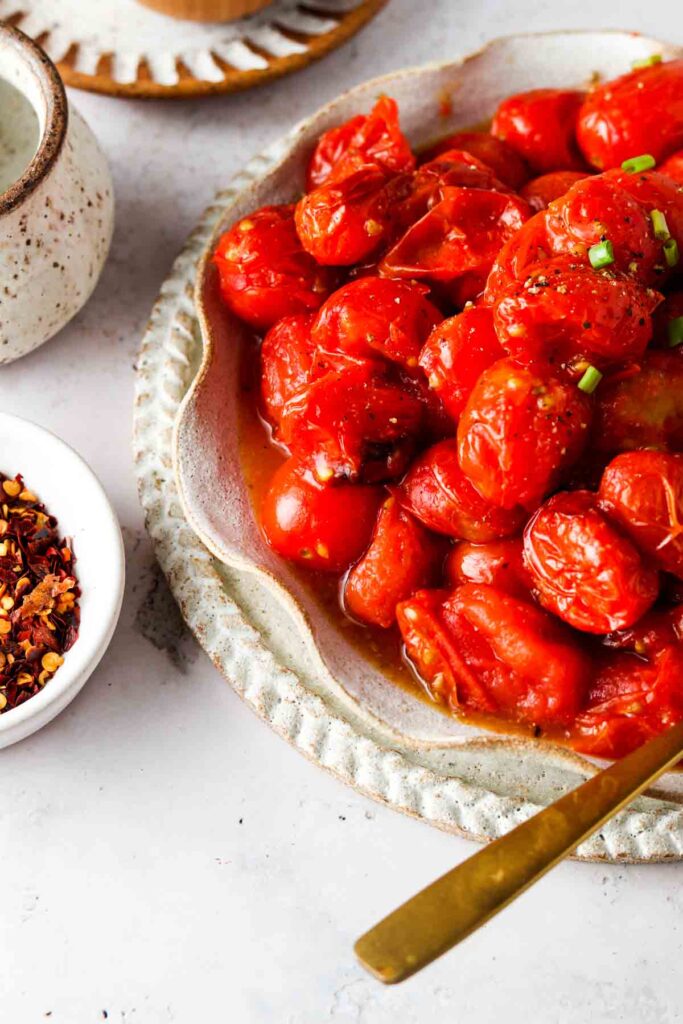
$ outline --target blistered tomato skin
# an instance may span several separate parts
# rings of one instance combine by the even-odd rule
[[[484,189],[464,188],[447,186],[441,190],[441,199],[423,217],[410,227],[380,263],[380,272],[386,276],[425,279],[441,282],[450,282],[465,274],[488,272],[501,246],[517,231],[530,215],[530,209],[524,201],[511,194]]]
[[[432,331],[419,356],[419,364],[427,376],[429,385],[441,399],[454,421],[460,416],[470,394],[482,373],[504,354],[494,330],[491,310],[486,306],[468,308],[456,316],[442,321]]]
[[[573,185],[586,178],[586,172],[571,170],[558,170],[534,178],[526,183],[519,193],[528,203],[534,213],[545,210],[554,201],[562,197]]]
[[[469,399],[458,424],[458,450],[460,466],[482,497],[500,507],[510,509],[520,505],[532,511],[561,478],[562,474],[579,456],[587,440],[591,417],[590,399],[573,384],[533,372],[508,359],[501,359],[483,372]]]
[[[538,596],[544,607],[576,629],[595,634],[605,634],[630,627],[652,606],[658,594],[659,582],[657,571],[645,563],[636,547],[607,517],[598,506],[596,496],[586,491],[561,492],[542,505],[527,525],[524,534],[524,556]]]
[[[444,590],[421,590],[405,601],[398,604],[396,609],[397,619],[405,647],[406,657],[430,695],[436,700],[450,706],[451,710],[457,712],[465,708],[482,712],[493,712],[497,709],[494,700],[489,697],[474,673],[470,671],[458,651],[457,638],[452,635],[443,618],[443,606],[450,593]]]
[[[619,525],[644,554],[651,563],[683,580],[683,455],[641,450],[625,453],[616,457],[605,469],[599,489],[600,505],[613,521]]]
[[[219,271],[221,297],[235,314],[256,330],[266,330],[285,316],[315,311],[333,289],[336,277],[330,270],[318,266],[311,256],[303,249],[296,232],[293,205],[265,207],[242,219],[221,236],[213,255],[213,261]]]
[[[482,544],[475,544],[463,541],[453,547],[446,558],[445,567],[446,579],[454,588],[466,583],[485,583],[518,598],[528,599],[532,588],[532,579],[523,561],[523,545],[521,536]]]
[[[307,190],[311,191],[321,186],[331,178],[340,179],[357,167],[358,163],[376,164],[388,173],[397,173],[413,170],[416,159],[400,129],[397,103],[383,95],[375,105],[370,115],[358,115],[342,125],[332,129],[322,135],[311,158],[307,173]]]
[[[578,144],[589,163],[600,170],[618,167],[626,160],[642,154],[650,154],[658,162],[683,145],[683,59],[657,64],[631,72],[597,87],[589,93],[579,113],[577,129]]]
[[[676,241],[679,247],[683,252],[683,185],[656,171],[651,171],[635,174],[631,174],[621,170],[609,170],[604,175],[604,180],[616,184],[638,202],[649,215],[656,210],[664,214],[669,233]],[[666,278],[669,270],[662,249],[660,261],[662,279]]]
[[[571,731],[572,747],[586,754],[612,759],[624,756],[683,718],[683,649],[677,646],[666,646],[646,658],[621,651],[608,652],[591,686],[586,709],[578,717]]]
[[[404,196],[395,212],[397,225],[405,230],[422,217],[443,198],[443,188],[448,187],[458,187],[490,190],[506,193],[510,192],[508,186],[498,179],[491,168],[466,151],[458,149],[444,151],[432,160],[421,165],[414,174]]]
[[[643,360],[622,376],[602,382],[595,395],[594,425],[591,446],[604,456],[639,448],[653,448],[668,451],[683,450],[683,351],[648,351]]]
[[[278,425],[285,405],[310,381],[314,350],[310,333],[312,316],[300,314],[282,319],[268,331],[263,340],[260,351],[261,373],[261,392],[263,408],[271,425]]]
[[[338,371],[330,370],[299,391],[283,408],[277,438],[291,450],[309,453],[318,480],[327,481],[333,477],[374,482],[396,478],[405,471],[424,421],[424,407],[420,399],[383,377],[376,365],[366,360]]]
[[[454,149],[466,151],[491,169],[498,179],[514,191],[518,191],[530,177],[529,169],[525,162],[513,148],[501,140],[486,132],[465,131],[456,133],[447,137],[429,150],[426,155],[428,160],[433,160],[442,154]]]
[[[368,260],[381,248],[389,236],[396,197],[396,190],[401,188],[401,182],[396,179],[389,179],[384,171],[375,164],[361,165],[355,172],[338,181],[334,178],[303,197],[296,206],[295,219],[297,232],[303,248],[321,266],[346,266]]]
[[[661,174],[667,176],[683,186],[683,148],[669,156],[663,163],[658,166],[657,171]]]
[[[503,246],[497,255],[487,279],[483,299],[486,304],[492,305],[499,299],[504,297],[512,290],[525,281],[532,271],[540,271],[541,265],[548,261],[551,255],[548,237],[545,212],[541,212],[531,217]]]
[[[641,283],[653,285],[661,277],[662,243],[655,238],[652,222],[647,210],[622,188],[619,183],[602,175],[588,178],[576,184],[562,197],[551,204],[546,215],[548,238],[554,254],[570,254],[588,262],[588,249],[606,239],[611,243],[614,254],[613,269],[628,273]]]
[[[463,584],[443,604],[442,616],[469,674],[475,678],[502,717],[537,725],[552,725],[571,721],[580,707],[590,679],[590,666],[568,630],[546,613],[531,603],[484,584]]]
[[[388,628],[396,621],[396,604],[410,597],[415,591],[436,584],[443,557],[443,544],[430,533],[400,506],[395,497],[391,496],[386,500],[379,513],[371,542],[361,560],[350,570],[343,585],[342,598],[344,608],[351,617],[363,623]]]
[[[577,375],[581,375],[587,361],[601,370],[623,361],[637,360],[642,355],[652,334],[652,313],[662,299],[658,292],[640,285],[629,276],[609,271],[596,271],[587,263],[568,256],[558,256],[530,271],[526,279],[511,287],[494,305],[494,323],[499,340],[510,356],[524,365],[533,366],[558,364],[576,368]]]
[[[335,573],[343,572],[358,559],[368,545],[384,492],[381,487],[345,484],[326,486],[317,481],[306,458],[293,458],[286,461],[276,472],[264,499],[261,512],[262,528],[267,541],[278,554],[307,568]]]
[[[426,287],[417,284],[374,277],[365,277],[349,283],[333,294],[322,306],[313,324],[312,333],[313,342],[322,352],[331,353],[339,352],[355,358],[373,358],[380,356],[408,368],[415,368],[422,346],[433,328],[441,318],[440,312],[426,297]]]
[[[403,504],[429,529],[444,535],[480,543],[512,535],[519,531],[526,517],[524,510],[519,507],[507,510],[498,507],[482,498],[459,466],[456,439],[446,439],[430,448],[415,460],[401,486]]]
[[[548,89],[538,89],[508,97],[500,104],[493,119],[490,133],[506,142],[520,154],[538,175],[558,170],[582,170],[585,165],[576,145],[575,132],[579,110],[585,94],[572,90]]]

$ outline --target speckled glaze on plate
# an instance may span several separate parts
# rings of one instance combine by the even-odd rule
[[[165,283],[144,339],[138,371],[135,423],[135,452],[140,494],[156,553],[188,623],[217,666],[256,713],[309,758],[368,795],[445,830],[481,840],[497,837],[586,777],[594,769],[586,759],[548,744],[478,732],[460,725],[391,684],[358,655],[260,539],[239,468],[236,449],[234,363],[239,327],[218,310],[214,279],[204,257],[217,232],[257,205],[291,199],[301,185],[305,154],[320,131],[367,107],[382,90],[398,98],[408,135],[416,145],[442,132],[481,120],[504,94],[536,85],[579,84],[597,71],[612,76],[652,51],[673,54],[673,49],[631,33],[562,33],[501,39],[465,60],[396,73],[365,84],[344,95],[251,162],[207,210]],[[646,862],[681,859],[683,852],[683,782],[673,773],[650,796],[640,799],[578,850],[583,859]],[[193,290],[198,263],[198,294],[204,338],[194,305]],[[453,98],[451,114],[442,116],[445,95]],[[179,485],[174,478],[174,446]]]
[[[58,67],[66,85],[114,96],[153,98],[177,98],[223,93],[246,89],[300,69],[343,44],[381,10],[388,0],[277,0],[252,16],[228,23],[202,23],[168,17],[130,0],[17,0],[0,0],[0,19],[8,20],[39,41]]]

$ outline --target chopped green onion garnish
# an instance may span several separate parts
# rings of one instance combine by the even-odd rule
[[[600,269],[610,265],[614,263],[614,251],[612,243],[608,240],[594,244],[588,251],[589,260],[593,268]]]
[[[683,344],[683,316],[680,316],[671,320],[668,325],[668,341],[669,347],[676,347],[679,345]]]
[[[631,66],[633,70],[637,70],[658,64],[662,62],[662,54],[655,54],[643,59],[634,61]]]
[[[578,383],[578,388],[586,393],[590,394],[595,390],[602,379],[603,375],[596,367],[590,365],[586,370]]]
[[[650,215],[653,227],[655,237],[659,240],[663,241],[670,238],[670,234],[665,215],[661,210],[653,210]]]
[[[643,155],[631,158],[624,161],[621,165],[621,169],[630,174],[634,174],[649,170],[656,166],[656,162],[653,156],[644,153]]]
[[[676,239],[670,238],[664,242],[663,249],[666,262],[669,267],[673,267],[677,265],[679,261],[679,251]]]

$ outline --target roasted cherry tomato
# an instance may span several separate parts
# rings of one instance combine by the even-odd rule
[[[352,617],[364,623],[389,628],[396,620],[396,604],[410,596],[417,590],[437,583],[444,553],[443,543],[431,534],[390,495],[380,510],[370,545],[360,561],[350,570],[343,585],[342,598],[345,609]]]
[[[421,165],[414,174],[407,195],[402,201],[396,213],[396,221],[404,230],[422,217],[437,203],[443,198],[443,188],[448,187],[461,187],[475,189],[485,189],[508,193],[511,189],[495,176],[491,168],[466,151],[458,149],[449,149],[430,161]]]
[[[448,704],[452,710],[457,711],[466,708],[477,711],[493,712],[497,709],[494,700],[488,695],[474,673],[470,672],[458,650],[458,642],[444,622],[443,607],[445,600],[450,596],[447,590],[421,590],[405,601],[398,604],[396,608],[397,619],[404,643],[406,656],[430,695],[437,701]]]
[[[277,438],[292,451],[309,452],[316,477],[324,482],[336,476],[375,482],[400,476],[405,470],[424,421],[423,402],[399,386],[384,379],[375,364],[367,360],[338,371],[330,370],[301,390],[283,408]]]
[[[605,634],[631,626],[651,607],[658,594],[659,582],[656,570],[645,564],[635,546],[609,520],[598,506],[595,495],[586,491],[561,492],[543,504],[527,525],[524,535],[525,560],[541,603],[550,611],[576,628],[589,633]]]
[[[309,164],[307,174],[307,192],[318,188],[332,177],[339,181],[347,173],[356,169],[358,163],[375,164],[391,174],[412,170],[415,164],[415,158],[399,126],[397,102],[383,95],[377,102],[369,115],[358,115],[338,127],[329,130],[320,137]]]
[[[612,170],[605,173],[604,178],[617,184],[639,202],[650,216],[655,210],[664,215],[667,229],[670,235],[676,242],[680,251],[683,252],[683,186],[669,178],[655,171],[633,174],[618,170]],[[672,269],[668,266],[663,246],[667,240],[663,237],[660,241],[660,276],[664,277]]]
[[[609,239],[615,257],[610,269],[627,272],[641,283],[653,285],[661,275],[662,243],[656,239],[651,218],[647,210],[615,181],[602,174],[579,181],[563,196],[551,204],[546,215],[548,237],[552,251],[557,254],[569,254],[587,262],[590,247]]]
[[[419,358],[419,363],[428,378],[429,385],[440,397],[451,416],[457,420],[466,404],[467,400],[481,373],[504,354],[494,330],[491,310],[486,306],[468,308],[458,315],[443,321],[434,328],[423,348]]]
[[[634,542],[652,564],[683,579],[683,455],[641,450],[619,454],[605,469],[599,491],[600,505]]]
[[[519,284],[524,282],[532,270],[538,270],[551,256],[547,231],[545,211],[531,217],[502,247],[495,260],[487,279],[483,299],[486,304],[493,304],[498,299],[504,297]]]
[[[558,170],[540,176],[528,181],[520,191],[521,197],[525,199],[534,212],[545,210],[550,203],[564,196],[569,189],[578,182],[586,178],[586,172],[572,170]]]
[[[635,654],[653,656],[667,646],[677,645],[683,643],[683,603],[665,610],[654,610],[647,613],[631,628],[609,634],[603,638],[603,643],[610,648],[630,651]]]
[[[296,228],[303,247],[319,264],[345,266],[367,260],[386,242],[391,228],[393,211],[400,197],[408,188],[397,178],[390,178],[376,163],[361,166],[351,174],[338,180],[333,179],[302,198],[297,205],[295,214]]]
[[[279,423],[285,404],[291,399],[309,382],[312,368],[314,347],[311,338],[311,315],[299,314],[284,318],[271,328],[264,337],[260,350],[261,372],[261,394],[265,413],[272,425]]]
[[[683,718],[683,649],[672,646],[663,649],[647,659],[631,654],[617,651],[607,655],[591,686],[587,709],[579,715],[571,731],[572,745],[578,750],[590,755],[612,759],[622,757]]]
[[[475,542],[485,542],[514,534],[519,530],[525,518],[524,510],[520,508],[507,510],[499,508],[482,498],[459,466],[457,454],[457,442],[455,438],[442,441],[427,450],[413,463],[402,485],[403,503],[424,525],[438,533]]]
[[[464,131],[450,135],[428,150],[425,155],[430,161],[451,150],[464,150],[490,168],[498,179],[514,191],[518,191],[523,184],[529,179],[530,173],[526,163],[513,148],[501,140],[486,132]]]
[[[445,567],[446,580],[453,586],[457,587],[464,583],[484,583],[517,597],[528,599],[532,586],[532,580],[523,560],[523,545],[521,536],[482,544],[475,544],[463,541],[455,545],[446,558]]]
[[[583,169],[584,164],[576,144],[575,133],[578,114],[585,95],[578,91],[547,88],[534,90],[510,96],[500,104],[494,116],[491,128],[492,135],[505,141],[523,157],[535,172],[540,174],[558,170]]]
[[[661,174],[666,176],[672,179],[679,184],[683,185],[683,148],[670,156],[661,164],[657,167],[657,171]]]
[[[484,712],[492,711],[504,717],[536,725],[548,725],[571,721],[580,706],[589,682],[589,667],[586,659],[576,647],[570,632],[537,607],[493,587],[482,584],[466,584],[459,587],[438,606],[430,610],[436,624],[425,623],[421,615],[425,591],[399,606],[399,620],[409,657],[431,690],[453,708]]]
[[[565,470],[578,458],[587,440],[591,414],[590,399],[572,383],[545,375],[539,375],[509,359],[501,359],[483,372],[469,398],[458,424],[458,451],[460,467],[483,498],[500,507],[510,509],[520,505],[532,511],[557,484]]]
[[[494,322],[499,339],[509,355],[525,365],[560,363],[582,375],[587,362],[602,370],[621,361],[637,359],[642,355],[652,334],[651,314],[661,299],[659,293],[641,286],[628,275],[595,270],[587,263],[562,255],[532,269],[525,280],[510,288],[506,297],[499,299],[494,308]]]
[[[221,294],[225,302],[236,315],[257,330],[266,330],[285,316],[316,310],[334,287],[335,276],[330,270],[317,266],[313,258],[303,249],[296,232],[293,206],[272,206],[265,207],[242,219],[221,236],[212,258],[219,272]]]
[[[342,483],[324,485],[317,480],[306,458],[290,458],[277,470],[265,495],[261,512],[262,529],[268,542],[277,553],[307,568],[337,573],[343,572],[359,558],[369,543],[378,510],[384,495],[382,487]]]
[[[603,381],[597,389],[592,446],[604,456],[638,448],[655,448],[663,450],[683,450],[683,352],[651,351],[632,371],[612,380]]]
[[[599,86],[589,93],[579,113],[577,128],[577,137],[579,145],[589,163],[601,170],[620,166],[625,160],[645,154],[651,154],[658,162],[683,145],[683,59],[654,65],[633,71]]]
[[[380,265],[381,272],[386,275],[447,282],[471,272],[485,273],[489,270],[500,248],[521,226],[531,213],[525,202],[514,195],[485,189],[473,189],[447,186],[441,190],[442,199],[429,212],[412,226],[386,255]]]
[[[679,332],[683,331],[683,291],[675,291],[669,293],[654,314],[653,323],[654,328],[653,345],[664,348],[678,348],[678,354],[683,353],[683,335]],[[680,322],[672,327],[672,321]]]
[[[353,357],[369,358],[379,355],[409,368],[415,368],[421,348],[433,327],[441,320],[441,314],[426,297],[427,288],[418,284],[375,277],[364,277],[349,283],[333,294],[321,308],[315,320],[312,331],[313,343],[323,352],[340,352]]]

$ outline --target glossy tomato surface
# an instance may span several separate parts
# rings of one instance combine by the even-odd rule
[[[596,402],[592,444],[599,453],[612,454],[638,448],[655,448],[663,450],[683,450],[683,351],[649,351],[644,358],[622,375],[602,382],[595,395]]]
[[[455,641],[462,660],[502,716],[536,725],[548,725],[571,721],[581,705],[590,677],[589,663],[575,643],[571,633],[549,615],[531,603],[484,584],[463,584],[443,604],[443,618]]]
[[[509,355],[525,365],[564,365],[581,375],[587,363],[603,369],[623,361],[639,359],[652,335],[652,313],[662,298],[658,292],[640,285],[629,275],[595,270],[587,263],[568,256],[558,256],[531,270],[524,281],[510,287],[507,294],[495,303],[494,322],[499,339]]]
[[[293,205],[265,207],[242,219],[222,235],[212,257],[219,273],[221,294],[226,304],[239,317],[256,330],[266,330],[285,316],[316,310],[333,289],[336,278],[329,270],[318,266],[313,258],[304,251],[296,232]]]
[[[307,459],[293,458],[286,461],[276,472],[264,499],[261,511],[262,528],[267,541],[278,554],[306,568],[336,573],[343,572],[359,558],[369,543],[377,514],[384,493],[381,487],[340,483],[332,486],[319,483]]]
[[[456,544],[448,554],[445,565],[445,573],[448,583],[455,587],[465,583],[484,583],[517,597],[528,599],[532,586],[532,580],[523,559],[523,544],[521,536],[507,539],[478,544],[464,541]]]
[[[312,330],[312,341],[321,351],[331,353],[339,352],[354,357],[369,358],[381,356],[408,368],[415,368],[422,346],[433,328],[441,319],[440,311],[426,298],[426,287],[414,283],[368,276],[351,282],[337,291],[324,303],[315,319]]]
[[[483,189],[463,188],[448,186],[441,190],[441,200],[410,228],[380,262],[380,270],[384,275],[449,282],[467,273],[483,273],[489,270],[500,248],[521,226],[531,213],[526,203],[514,195]]]
[[[427,151],[426,156],[429,161],[450,150],[464,150],[490,168],[498,179],[514,191],[518,191],[531,176],[527,165],[514,148],[487,132],[463,131],[448,136]]]
[[[578,458],[587,440],[591,417],[591,400],[572,383],[536,373],[508,359],[501,359],[484,371],[469,397],[457,427],[459,465],[482,497],[496,505],[510,509],[520,505],[532,511],[559,482],[564,471]]]
[[[634,542],[646,557],[648,562],[683,579],[683,454],[671,454],[663,452],[641,450],[624,453],[616,457],[605,469],[599,491],[600,505]]]
[[[374,363],[363,361],[341,370],[330,370],[297,393],[283,409],[277,438],[291,450],[302,451],[310,455],[317,477],[324,481],[336,477],[372,482],[394,478],[404,472],[424,423],[424,408],[420,400],[396,384],[386,380]]]
[[[396,212],[397,223],[405,229],[423,216],[443,198],[443,188],[448,187],[460,187],[490,190],[509,193],[511,189],[499,179],[491,168],[470,153],[460,149],[448,149],[428,162],[421,165],[414,174]]]
[[[339,180],[356,169],[359,163],[377,165],[389,174],[412,170],[415,164],[415,158],[399,126],[399,114],[396,102],[388,97],[382,95],[369,115],[357,115],[342,125],[329,130],[321,136],[310,160],[307,172],[307,191],[311,191],[333,178]]]
[[[311,315],[299,314],[283,318],[268,331],[263,340],[260,350],[261,372],[260,376],[262,401],[265,414],[273,426],[279,423],[285,405],[309,382],[312,368],[314,347],[311,338]]]
[[[535,172],[539,174],[560,170],[582,170],[585,165],[577,146],[575,136],[578,114],[585,95],[578,91],[546,88],[533,90],[511,96],[500,104],[494,116],[491,129],[493,135],[506,142],[521,155]]]
[[[570,170],[558,170],[534,178],[526,183],[520,190],[521,197],[525,199],[535,213],[546,209],[550,203],[562,197],[573,185],[586,178],[586,173],[582,171]]]
[[[629,653],[613,652],[606,657],[591,686],[587,708],[579,716],[572,730],[573,747],[585,753],[610,759],[624,756],[683,718],[683,648],[669,645],[646,659]]]
[[[396,621],[396,604],[411,596],[415,591],[437,583],[444,554],[444,545],[399,504],[395,497],[389,496],[380,510],[370,545],[360,561],[350,570],[343,585],[342,596],[344,608],[351,617],[363,623],[388,628]]]
[[[397,179],[388,178],[385,172],[375,164],[366,164],[339,180],[333,179],[303,197],[296,206],[295,217],[296,229],[303,248],[322,266],[334,265],[345,266],[362,262],[372,257],[388,238],[391,228],[393,210],[406,187]]]
[[[613,269],[628,273],[642,283],[654,285],[661,275],[654,270],[663,263],[661,242],[655,238],[652,221],[648,211],[616,181],[602,175],[586,178],[573,185],[566,194],[552,203],[548,210],[546,220],[549,241],[552,251],[557,254],[567,253],[588,261],[588,249],[605,240],[609,240],[614,254]]]
[[[587,491],[560,492],[543,504],[527,525],[524,534],[524,557],[541,603],[551,612],[577,629],[590,633],[605,634],[632,626],[653,605],[659,590],[658,573],[641,556],[634,544],[608,518],[599,507],[595,496]]]
[[[683,148],[670,156],[662,163],[657,168],[658,172],[672,179],[679,184],[683,185]]]
[[[657,64],[633,71],[599,86],[589,93],[579,113],[577,132],[578,142],[588,162],[600,170],[618,167],[626,160],[644,154],[651,154],[657,162],[683,146],[683,59]]]
[[[460,416],[470,394],[482,373],[504,354],[493,327],[493,318],[490,308],[483,306],[468,308],[456,316],[442,321],[433,329],[419,356],[419,365],[427,376],[429,385],[440,397],[451,416],[456,419]]]
[[[424,525],[438,533],[475,542],[485,542],[517,533],[526,517],[524,510],[519,507],[512,509],[502,509],[483,499],[459,466],[457,440],[453,438],[442,441],[427,450],[415,460],[402,484],[403,503]]]

